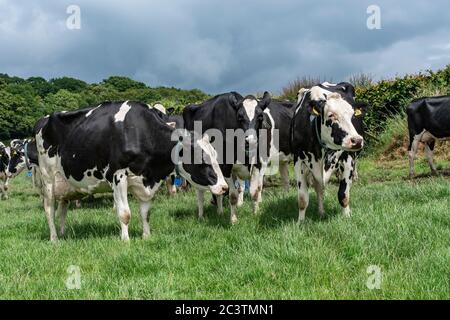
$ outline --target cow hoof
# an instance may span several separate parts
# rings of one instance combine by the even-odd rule
[[[237,224],[238,220],[236,216],[232,216],[230,220],[230,223],[233,225]]]
[[[144,239],[142,240],[148,240],[150,238],[150,234],[149,233],[147,234],[143,234],[142,238]]]
[[[350,208],[346,207],[348,208],[344,208],[343,211],[343,216],[346,218],[350,218],[351,216],[351,212]]]
[[[300,226],[304,224],[305,223],[305,219],[298,219],[296,224],[298,225],[296,226]]]

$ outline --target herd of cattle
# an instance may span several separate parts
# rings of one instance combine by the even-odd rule
[[[350,216],[350,189],[356,173],[356,161],[358,153],[364,146],[363,118],[367,111],[367,104],[355,101],[355,88],[347,82],[333,84],[327,82],[299,91],[297,103],[272,99],[267,92],[260,100],[251,95],[244,97],[235,92],[218,95],[200,104],[186,106],[182,115],[173,115],[161,105],[150,106],[140,102],[106,102],[94,107],[68,112],[57,112],[40,119],[34,127],[34,137],[26,140],[13,140],[8,147],[0,142],[0,197],[7,199],[8,181],[26,168],[33,171],[33,182],[42,197],[52,242],[59,238],[55,225],[55,212],[60,215],[60,236],[64,234],[68,203],[96,193],[113,192],[114,204],[121,226],[121,239],[128,240],[128,227],[131,216],[128,200],[128,192],[138,200],[144,239],[150,235],[149,216],[150,201],[162,183],[166,180],[170,192],[174,193],[173,175],[180,175],[196,189],[199,217],[203,216],[204,191],[212,191],[219,215],[223,213],[223,195],[229,193],[230,223],[237,223],[237,209],[243,202],[243,180],[249,180],[253,211],[257,213],[262,197],[264,176],[273,163],[278,164],[284,187],[289,189],[289,162],[294,162],[298,193],[299,223],[304,220],[309,201],[308,187],[313,186],[317,195],[319,216],[324,216],[324,188],[334,174],[339,180],[338,199],[345,216]],[[450,137],[450,96],[416,99],[407,109],[410,138],[410,175],[414,174],[414,159],[419,142],[424,142],[431,169],[436,171],[432,158],[435,140]],[[208,133],[211,128],[223,134],[228,130],[240,130],[257,133],[245,136],[245,162],[239,161],[236,152],[226,156],[231,150],[235,151],[242,147],[234,145],[235,139],[223,139],[223,148],[213,147],[213,140]],[[249,143],[266,144],[267,154],[257,154],[257,162],[250,162],[247,150]],[[203,155],[199,163],[186,162],[184,155],[194,153],[199,148]],[[175,129],[181,132],[179,139],[172,139]],[[194,131],[196,122],[201,122],[201,132]],[[266,139],[260,139],[260,132],[265,132]],[[222,161],[231,157],[231,161]]]

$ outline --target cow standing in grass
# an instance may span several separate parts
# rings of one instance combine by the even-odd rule
[[[436,140],[446,140],[450,139],[450,96],[440,96],[436,97],[427,97],[416,99],[406,108],[410,143],[409,144],[409,156],[410,168],[409,175],[412,179],[414,175],[414,161],[420,141],[425,144],[425,150],[432,173],[436,174],[437,170],[433,162],[433,151],[435,146]]]
[[[308,89],[303,89],[299,91],[297,107],[291,125],[291,149],[294,156],[295,169],[298,191],[298,201],[299,211],[298,224],[305,219],[305,214],[309,203],[308,180],[310,176],[317,195],[319,216],[323,217],[325,213],[323,204],[324,198],[324,189],[333,173],[338,173],[339,183],[338,200],[342,207],[344,216],[349,217],[351,213],[350,204],[350,191],[355,169],[355,153],[363,148],[364,142],[362,134],[357,131],[357,127],[362,127],[362,118],[366,112],[367,106],[361,103],[356,103],[353,98],[354,94],[354,87],[347,83],[331,84],[326,82]]]
[[[36,135],[36,139],[44,200],[44,206],[50,231],[50,238],[53,242],[58,238],[54,223],[55,209],[55,201],[59,202],[59,211],[61,219],[61,233],[63,233],[68,201],[81,198],[89,194],[113,191],[115,207],[120,221],[122,240],[129,241],[128,228],[131,216],[127,195],[129,190],[138,200],[143,227],[143,237],[147,238],[150,234],[149,217],[148,213],[151,200],[163,181],[175,168],[196,187],[209,189],[215,194],[220,195],[227,191],[227,187],[216,159],[217,155],[209,142],[209,138],[185,135],[181,141],[173,141],[174,128],[164,122],[160,112],[142,103],[125,101],[120,103],[114,102],[105,103],[93,108],[64,113],[51,114],[47,122]],[[185,156],[194,150],[200,150],[203,156],[201,163],[195,164],[185,161]]]
[[[195,122],[201,123],[202,132],[214,130],[220,134],[222,138],[222,148],[219,148],[219,159],[221,159],[221,169],[228,184],[229,189],[230,217],[230,222],[233,224],[237,222],[237,207],[239,198],[239,194],[235,184],[238,179],[250,179],[253,172],[257,175],[259,169],[252,170],[252,162],[249,156],[250,146],[256,147],[258,138],[257,133],[262,126],[263,116],[263,111],[269,104],[271,100],[270,95],[266,92],[260,101],[251,95],[244,97],[235,92],[218,95],[206,101],[199,105],[191,105],[186,107],[183,112],[184,124],[186,129],[191,130],[195,130]],[[258,188],[259,184],[250,185],[250,191],[256,212],[259,201],[258,195],[260,195]],[[240,131],[245,134],[245,141],[235,141],[236,139],[227,137],[227,130],[236,133]],[[203,217],[203,211],[204,193],[200,190],[197,194],[198,199],[199,217]],[[223,202],[222,197],[217,197],[217,203],[219,215],[223,213]],[[244,155],[243,159],[239,159],[239,154]],[[230,155],[230,150],[234,151],[233,155]]]

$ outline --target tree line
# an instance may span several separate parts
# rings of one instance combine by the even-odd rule
[[[186,90],[170,87],[150,87],[143,83],[126,77],[118,76],[112,76],[99,83],[87,83],[81,80],[69,77],[64,77],[47,80],[41,77],[32,77],[25,79],[0,73],[0,140],[7,140],[15,138],[23,138],[31,136],[33,127],[38,119],[55,111],[72,110],[97,105],[102,102],[108,101],[135,100],[150,104],[161,103],[165,106],[175,107],[179,112],[186,104],[196,103],[206,100],[209,96],[198,89]]]

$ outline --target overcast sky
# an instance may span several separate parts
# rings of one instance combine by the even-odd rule
[[[0,0],[0,72],[22,77],[41,76],[46,78],[72,76],[90,82],[98,82],[112,75],[125,75],[144,82],[151,86],[172,86],[184,88],[198,88],[210,93],[217,93],[235,90],[244,94],[269,90],[276,93],[289,81],[299,76],[325,77],[337,81],[346,80],[350,75],[361,72],[373,74],[378,79],[428,69],[437,69],[450,63],[450,4],[448,0],[419,1],[396,0],[342,0],[338,1],[260,0],[254,1],[244,0],[129,0],[125,1],[61,0]],[[81,10],[81,30],[71,30],[66,27],[67,6],[77,4]],[[373,3],[381,8],[381,30],[367,29],[367,7]]]

